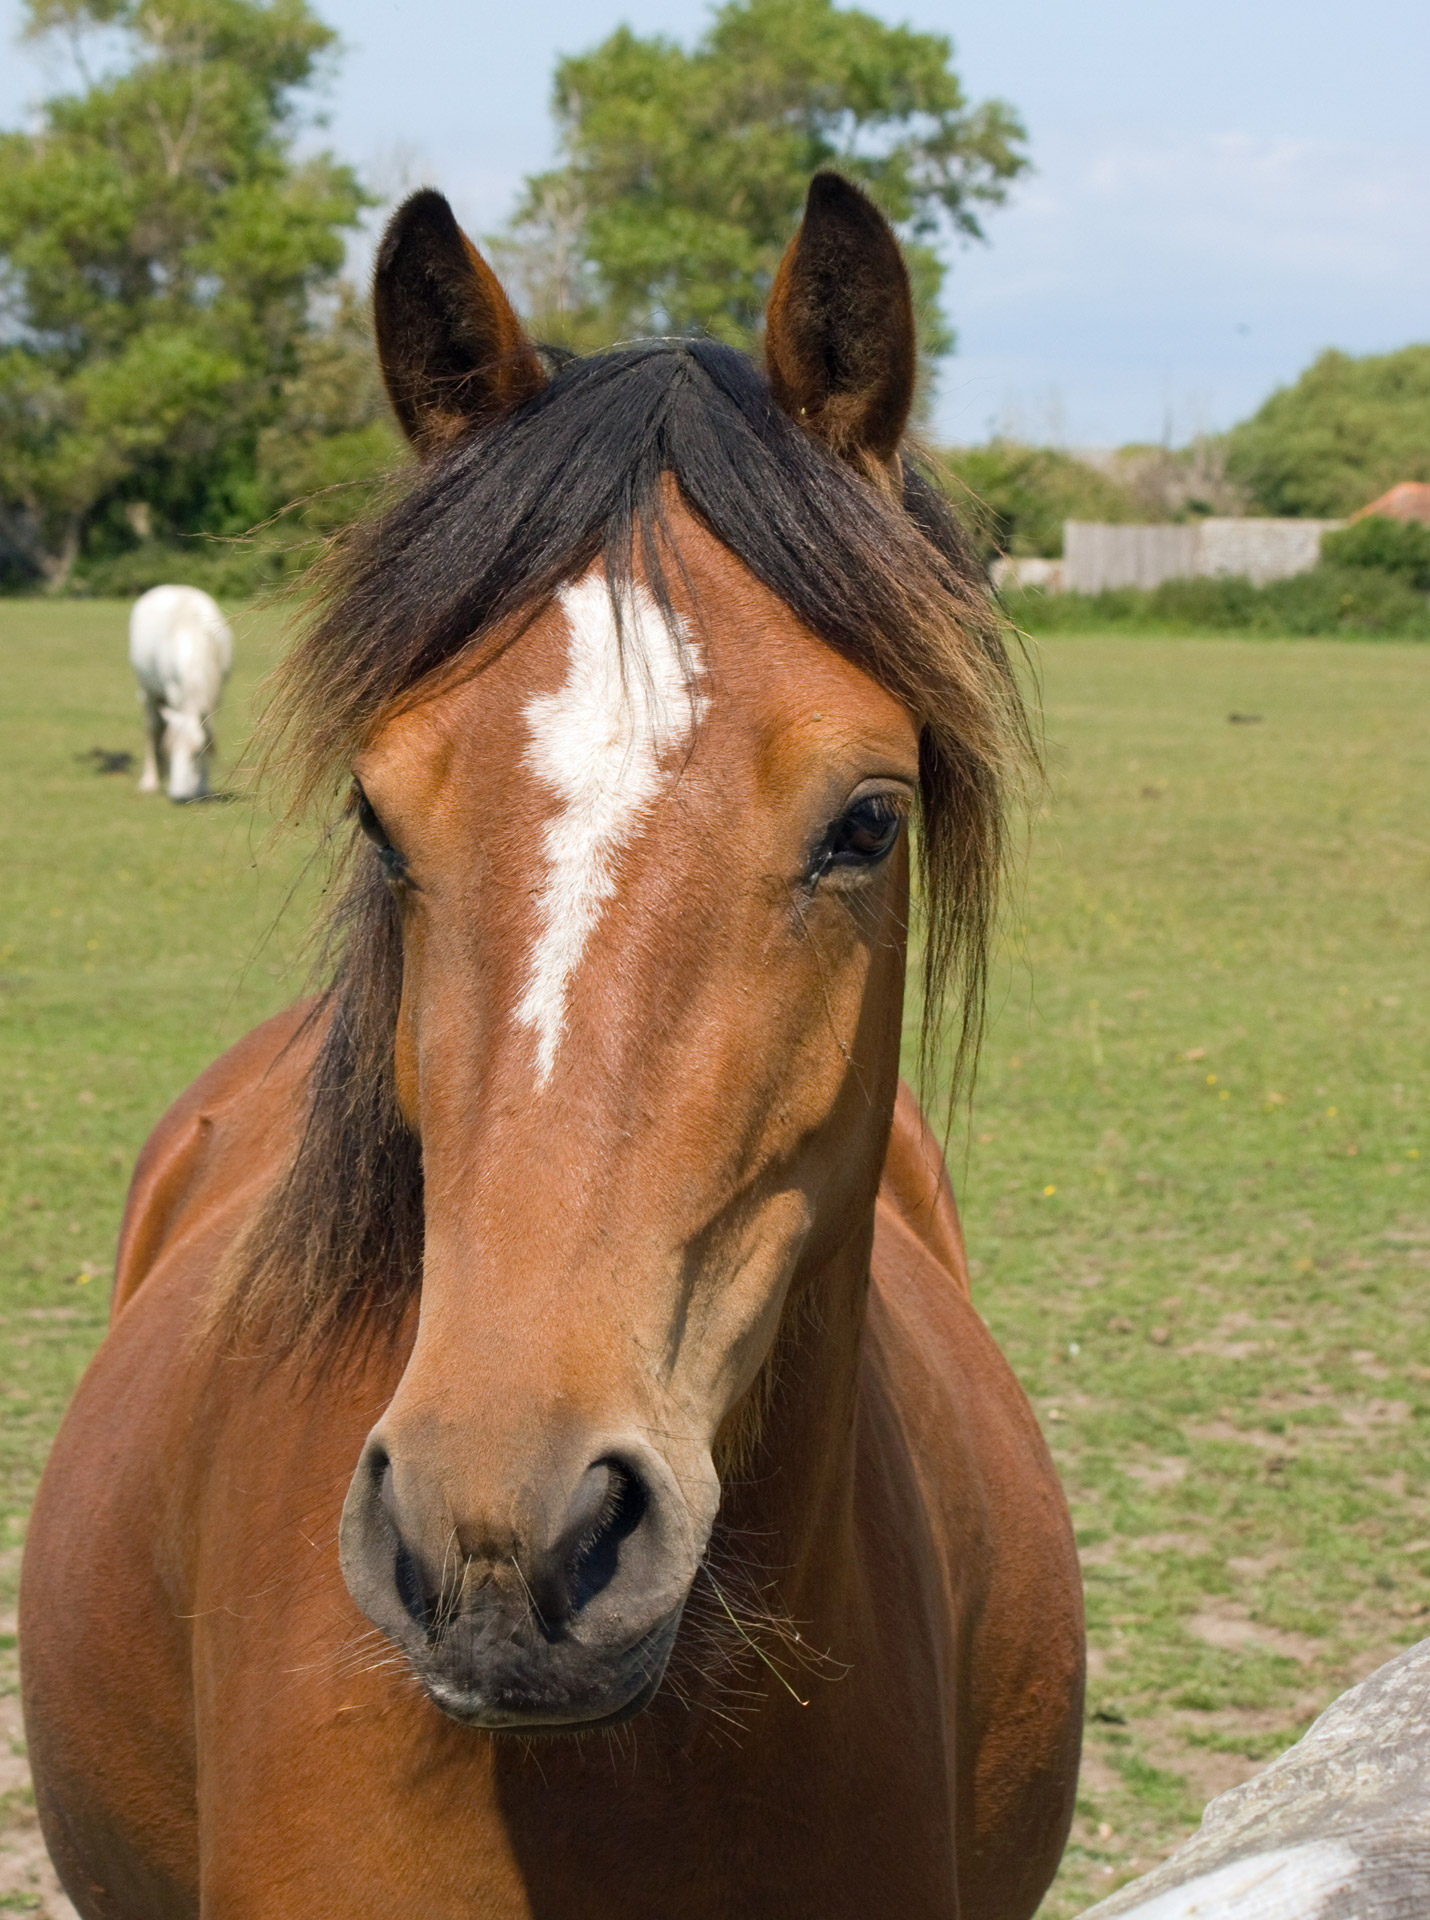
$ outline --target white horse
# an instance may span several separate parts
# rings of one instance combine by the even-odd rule
[[[206,592],[186,586],[161,585],[143,594],[133,607],[130,620],[129,658],[139,683],[139,696],[145,715],[146,743],[140,792],[158,792],[165,777],[171,801],[195,800],[208,792],[208,765],[214,743],[210,722],[217,711],[232,664],[233,635],[219,608]]]

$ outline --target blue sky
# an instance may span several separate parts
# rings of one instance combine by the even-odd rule
[[[953,35],[959,70],[972,96],[1001,95],[1023,113],[1037,170],[988,221],[990,247],[954,250],[947,300],[961,346],[944,370],[935,424],[945,439],[978,440],[996,427],[1080,447],[1173,437],[1231,424],[1329,344],[1364,353],[1430,339],[1430,7],[1425,0],[1198,0],[1006,0],[976,8],[953,0],[876,1],[875,12]],[[524,175],[550,161],[549,80],[555,54],[589,46],[621,21],[684,38],[697,34],[707,9],[688,0],[543,0],[539,6],[435,0],[316,0],[348,47],[327,97],[328,140],[387,192],[427,180],[442,187],[475,232],[500,224]],[[0,124],[15,125],[55,75],[14,45],[19,0],[0,0]]]

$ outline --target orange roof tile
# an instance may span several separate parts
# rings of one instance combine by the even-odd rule
[[[1430,525],[1430,482],[1404,482],[1395,486],[1353,515],[1352,520],[1358,520],[1370,516],[1380,516],[1402,521],[1417,521]]]

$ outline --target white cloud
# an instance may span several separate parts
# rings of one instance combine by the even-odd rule
[[[948,436],[964,438],[1007,420],[1047,417],[1052,392],[1070,442],[1088,444],[1157,436],[1231,424],[1329,343],[1367,352],[1430,336],[1430,146],[1231,133],[1052,135],[1040,147],[1038,179],[991,226],[992,248],[958,254],[948,288],[963,351],[945,373],[938,418]]]

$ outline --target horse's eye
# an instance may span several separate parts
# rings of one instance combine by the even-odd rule
[[[882,861],[895,845],[904,822],[904,809],[892,794],[874,794],[856,801],[832,827],[822,850],[821,871],[833,867],[872,867]]]
[[[351,803],[361,831],[376,849],[380,861],[390,878],[406,879],[406,860],[404,855],[393,846],[381,822],[361,786],[354,781]]]
[[[354,792],[355,809],[360,830],[380,850],[390,847],[390,841],[362,787],[355,787]]]

